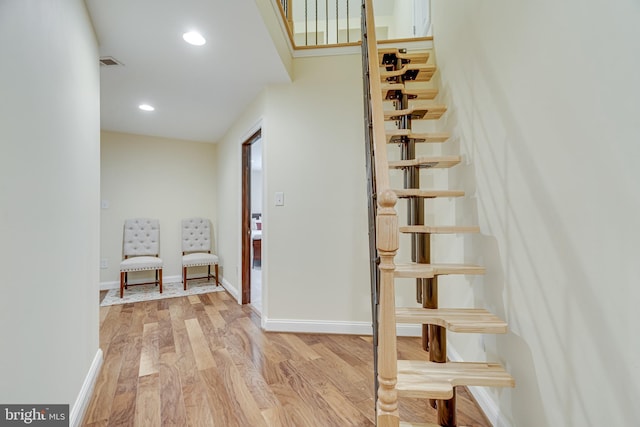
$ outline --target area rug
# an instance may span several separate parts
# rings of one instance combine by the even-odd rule
[[[224,287],[220,285],[216,287],[215,282],[195,281],[190,281],[187,287],[187,291],[184,291],[182,282],[163,283],[163,292],[161,295],[158,289],[155,285],[132,286],[125,290],[123,298],[119,297],[119,288],[109,290],[102,301],[100,306],[131,303],[192,295],[203,294],[213,292],[223,291]]]

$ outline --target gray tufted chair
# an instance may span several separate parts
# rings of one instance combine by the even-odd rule
[[[152,284],[159,285],[159,290],[162,294],[162,277],[163,261],[159,257],[159,223],[158,219],[140,218],[125,220],[123,236],[123,251],[124,259],[120,265],[120,296],[122,299],[124,290],[133,284],[128,283],[128,273],[138,271],[148,271],[155,270],[156,276],[156,280],[152,282],[138,283],[134,285]]]
[[[219,286],[219,276],[218,257],[211,253],[211,225],[208,219],[195,217],[182,220],[182,252],[183,280],[184,290],[187,290],[187,280],[205,278],[208,280],[212,278],[211,271],[211,265],[214,265],[215,271],[216,286]],[[207,276],[187,278],[187,267],[207,266]]]

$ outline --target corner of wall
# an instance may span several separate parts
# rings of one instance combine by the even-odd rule
[[[96,382],[103,364],[103,353],[101,349],[98,349],[75,402],[70,410],[69,419],[69,427],[76,427],[80,426],[90,402]]]
[[[293,47],[290,40],[284,23],[281,18],[278,6],[274,0],[256,0],[256,4],[263,19],[266,27],[274,43],[274,45],[281,59],[283,65],[291,79],[293,79]]]

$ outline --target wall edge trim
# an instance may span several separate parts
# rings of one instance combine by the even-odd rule
[[[98,348],[78,395],[74,403],[71,408],[69,418],[69,425],[72,427],[76,427],[80,426],[82,422],[92,397],[94,388],[103,363],[103,354],[102,349]]]

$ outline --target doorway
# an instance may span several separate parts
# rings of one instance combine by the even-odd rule
[[[259,130],[242,144],[242,286],[242,304],[251,304],[258,313],[262,313],[262,240],[263,186],[262,145],[261,130]]]

